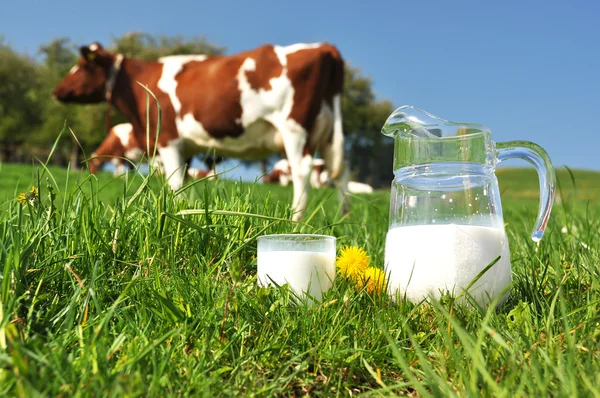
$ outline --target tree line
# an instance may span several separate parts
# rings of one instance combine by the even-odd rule
[[[84,159],[83,153],[90,154],[105,137],[104,124],[106,104],[90,105],[63,105],[52,99],[51,91],[76,63],[79,56],[78,45],[67,38],[54,39],[41,46],[35,54],[26,54],[18,52],[0,36],[0,159],[4,162],[31,162],[37,159],[46,159],[53,147],[59,134],[65,126],[69,129],[54,148],[50,163],[75,168],[82,167]],[[391,102],[377,99],[372,90],[372,81],[357,68],[352,67],[350,60],[346,60],[345,87],[343,98],[343,124],[353,179],[370,183],[376,187],[389,185],[392,175],[393,141],[380,133],[381,126],[394,108]],[[147,60],[153,60],[163,56],[179,54],[226,54],[226,48],[209,42],[205,37],[185,38],[181,36],[166,36],[135,32],[111,39],[112,43],[102,43],[108,50],[122,53],[129,57]],[[112,120],[114,124],[127,121],[114,109]]]

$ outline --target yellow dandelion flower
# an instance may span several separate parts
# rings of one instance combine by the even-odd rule
[[[29,203],[33,205],[39,197],[39,193],[38,188],[32,186],[30,190],[27,192],[20,193],[17,198],[17,201],[22,204],[25,204],[29,202]]]
[[[368,267],[364,272],[358,280],[358,284],[359,288],[366,288],[367,293],[374,293],[378,294],[383,292],[386,288],[386,280],[384,271],[378,268],[372,267]]]
[[[27,202],[27,198],[26,193],[20,193],[17,198],[17,201],[22,204],[26,204]]]
[[[362,248],[355,246],[346,246],[341,251],[336,260],[336,266],[343,275],[356,279],[368,268],[370,260],[368,255]]]

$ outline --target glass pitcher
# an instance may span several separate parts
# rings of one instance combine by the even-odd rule
[[[507,298],[512,279],[509,248],[504,226],[498,182],[494,173],[497,163],[509,158],[521,158],[533,164],[538,171],[540,186],[540,202],[538,218],[532,236],[533,241],[541,240],[549,218],[555,195],[555,173],[548,155],[544,149],[534,143],[523,141],[495,143],[488,128],[482,125],[447,121],[412,106],[401,106],[390,115],[381,132],[395,139],[394,158],[394,180],[391,187],[389,228],[386,239],[385,258],[385,270],[388,277],[388,293],[395,298],[399,295],[417,303],[428,297],[438,299],[446,292],[462,299],[469,295],[484,307],[496,298],[498,305]]]

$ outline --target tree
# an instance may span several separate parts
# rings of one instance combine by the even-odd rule
[[[197,54],[216,55],[222,54],[226,51],[224,47],[214,45],[208,42],[205,37],[198,37],[186,39],[181,36],[176,36],[172,37],[163,35],[155,36],[142,32],[131,32],[115,39],[110,47],[111,50],[122,53],[129,57],[146,60],[155,60],[162,56],[173,55]]]
[[[345,73],[345,80],[343,100],[343,123],[346,142],[346,148],[353,178],[363,181],[377,187],[390,184],[393,176],[393,139],[381,135],[381,129],[386,119],[393,112],[394,106],[388,101],[377,101],[372,90],[372,81],[367,77],[363,76],[360,70],[347,65]]]
[[[2,147],[2,156],[5,161],[17,161],[17,149],[27,136],[27,132],[36,130],[41,121],[41,115],[42,103],[38,95],[40,84],[37,66],[32,58],[16,53],[0,39],[0,143]]]

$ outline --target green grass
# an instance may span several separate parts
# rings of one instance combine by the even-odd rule
[[[0,396],[177,396],[368,395],[467,396],[598,396],[600,383],[600,265],[600,174],[560,170],[561,200],[555,206],[546,235],[538,246],[529,238],[535,219],[537,179],[529,170],[502,170],[499,174],[506,224],[511,250],[514,281],[509,301],[497,311],[462,308],[448,299],[434,305],[394,304],[384,296],[371,296],[338,279],[320,306],[294,305],[288,291],[256,288],[256,237],[266,233],[313,232],[336,235],[339,245],[363,245],[376,265],[381,267],[388,216],[388,191],[353,198],[350,217],[339,218],[335,192],[327,188],[312,192],[308,214],[300,225],[289,222],[291,189],[227,181],[199,182],[175,197],[161,182],[128,175],[128,179],[51,169],[3,164],[0,170]],[[39,183],[41,202],[32,206],[17,204],[16,195]],[[202,214],[180,215],[185,209],[206,209]]]

